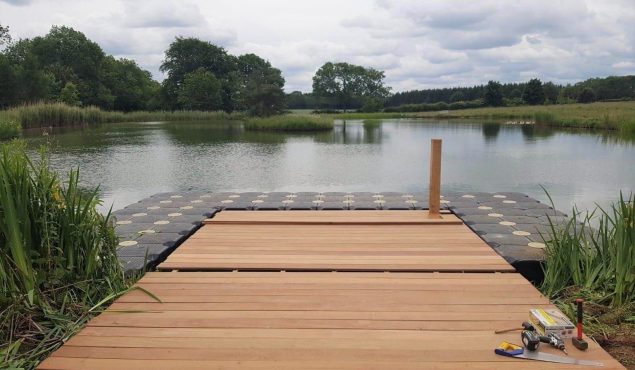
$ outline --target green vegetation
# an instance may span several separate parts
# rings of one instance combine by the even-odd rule
[[[591,335],[611,352],[625,364],[635,364],[635,358],[632,352],[616,350],[616,347],[632,348],[635,331],[635,196],[631,195],[625,199],[621,194],[619,200],[608,211],[600,208],[583,216],[574,208],[572,217],[560,228],[552,223],[550,240],[546,241],[546,252],[544,272],[545,277],[541,287],[542,291],[557,302],[559,307],[572,318],[576,317],[573,303],[576,298],[583,298],[586,302],[585,319],[587,323],[587,333]]]
[[[9,118],[3,118],[0,114],[0,140],[8,139],[13,138],[19,136],[21,130],[21,126],[16,120]]]
[[[54,172],[49,169],[46,154],[33,163],[28,159],[24,142],[13,142],[0,147],[0,289],[0,368],[32,368],[78,329],[103,305],[127,289],[127,285],[116,255],[117,240],[109,215],[103,216],[95,208],[99,203],[96,189],[86,190],[78,187],[78,171],[71,171],[67,182],[63,184]]]
[[[313,95],[320,97],[333,98],[337,103],[337,108],[345,110],[350,109],[353,104],[360,106],[365,111],[379,111],[383,105],[383,101],[388,97],[390,88],[384,85],[384,72],[371,68],[367,68],[346,63],[335,63],[327,62],[318,69],[313,78]]]
[[[236,57],[229,54],[222,48],[198,39],[177,37],[168,49],[161,70],[167,73],[167,77],[161,86],[162,100],[161,106],[171,110],[191,108],[212,110],[221,109],[226,112],[246,111],[253,115],[264,116],[280,113],[284,107],[284,80],[279,69],[273,68],[270,63],[254,54],[247,54]],[[190,101],[197,104],[193,107]]]
[[[573,104],[561,105],[481,108],[457,110],[446,113],[437,112],[402,113],[398,112],[334,114],[333,117],[339,119],[363,119],[372,118],[376,119],[397,118],[423,118],[450,119],[463,118],[490,119],[532,120],[539,124],[560,127],[585,128],[617,130],[627,133],[635,133],[635,100],[625,102],[600,102],[589,104]]]
[[[0,26],[0,108],[14,107],[26,104],[63,102],[71,106],[96,107],[108,111],[128,112],[137,111],[222,110],[228,113],[235,111],[246,111],[252,115],[266,116],[280,113],[284,108],[284,82],[280,70],[272,67],[270,63],[253,54],[234,56],[227,53],[223,48],[198,39],[177,37],[166,51],[161,70],[168,75],[162,84],[153,80],[150,73],[142,69],[132,60],[114,58],[104,53],[100,46],[87,38],[84,34],[68,27],[55,26],[44,36],[12,42],[8,28]]]
[[[61,127],[82,124],[91,124],[115,122],[135,122],[168,121],[220,120],[239,119],[243,116],[238,114],[229,114],[224,112],[196,111],[173,111],[169,112],[159,111],[140,111],[123,113],[123,112],[104,111],[96,107],[79,107],[71,106],[61,103],[41,103],[37,104],[20,106],[0,112],[0,139],[18,136],[21,127],[25,129],[41,127]],[[2,132],[8,133],[3,137]]]
[[[321,116],[297,115],[281,115],[267,118],[254,118],[248,119],[245,123],[245,129],[248,130],[273,131],[323,131],[332,130],[334,125],[332,118]]]

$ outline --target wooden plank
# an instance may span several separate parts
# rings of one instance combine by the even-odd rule
[[[503,340],[518,342],[518,333],[494,334],[494,329],[514,326],[526,319],[528,309],[534,307],[554,307],[539,292],[518,274],[415,273],[335,273],[191,272],[155,273],[143,277],[137,284],[159,296],[161,303],[140,291],[132,291],[120,298],[105,312],[90,321],[87,327],[41,364],[42,369],[104,368],[131,369],[159,369],[171,366],[193,368],[241,367],[266,369],[303,368],[314,365],[318,368],[399,368],[406,367],[450,369],[458,365],[466,368],[483,369],[500,368],[523,369],[527,362],[496,356],[492,349]],[[607,369],[622,369],[619,364],[592,342],[585,353],[571,349],[571,356],[602,361]],[[561,364],[541,364],[540,369],[567,369]],[[557,350],[545,347],[543,351],[558,354]]]
[[[222,211],[210,219],[204,220],[205,224],[232,224],[237,225],[246,224],[341,224],[353,225],[358,224],[416,224],[420,225],[431,224],[462,224],[461,220],[449,213],[442,214],[437,218],[431,218],[426,210],[398,211],[383,210],[381,211],[363,210],[347,211],[340,211]]]
[[[274,362],[268,361],[253,361],[231,360],[226,361],[214,360],[193,360],[189,359],[169,360],[118,359],[50,357],[41,365],[40,369],[58,369],[81,370],[87,369],[98,370],[126,369],[145,370],[167,370],[180,369],[197,370],[220,369],[275,369],[286,370],[309,369],[366,369],[370,370],[379,369],[414,369],[453,370],[457,369],[476,370],[492,370],[492,362],[466,362],[454,361],[450,362],[382,361],[368,361],[364,359],[359,359],[355,361],[343,361],[331,360],[323,358],[318,361],[295,361],[283,360]],[[496,369],[537,370],[535,362],[510,359],[506,360],[502,359],[496,363]],[[549,363],[541,363],[540,369],[580,370],[581,366]]]
[[[414,271],[420,272],[441,271],[463,271],[476,272],[487,271],[514,272],[513,267],[497,254],[465,225],[363,224],[306,224],[290,222],[294,220],[317,220],[329,217],[328,213],[318,212],[288,212],[269,212],[283,215],[278,219],[290,223],[285,225],[271,224],[208,224],[199,230],[158,266],[158,270],[169,270],[194,271],[198,270],[219,271],[225,270],[302,271]],[[371,221],[379,217],[377,212],[371,212],[366,216],[361,212],[334,212],[341,220]],[[254,222],[265,217],[255,212],[232,212],[226,220],[236,220],[241,217]],[[395,211],[395,220],[404,220],[419,217],[420,213]]]

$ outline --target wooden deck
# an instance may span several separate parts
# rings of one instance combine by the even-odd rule
[[[449,271],[496,272],[514,272],[513,268],[454,215],[445,214],[440,218],[429,218],[426,211],[336,211],[260,212],[228,211],[221,213],[209,221],[173,253],[159,266],[159,270],[200,271],[239,270],[310,271],[394,271],[444,272]]]
[[[204,369],[227,368],[272,369],[532,369],[577,369],[583,367],[513,359],[495,355],[493,349],[503,340],[520,343],[519,332],[495,335],[494,329],[516,326],[526,319],[530,308],[554,306],[520,275],[500,266],[497,256],[487,252],[478,238],[447,214],[447,223],[426,224],[421,212],[400,212],[391,224],[368,213],[355,220],[354,213],[343,211],[323,223],[312,215],[304,217],[291,211],[270,213],[271,224],[257,219],[254,212],[237,212],[220,212],[219,223],[211,222],[180,247],[161,267],[185,271],[148,273],[137,284],[162,299],[157,301],[141,291],[133,291],[120,298],[105,312],[90,321],[86,327],[40,365],[41,369]],[[578,351],[567,341],[571,357],[603,361],[605,369],[623,369],[620,365],[594,343],[586,352]],[[540,351],[561,354],[543,344]],[[290,272],[294,269],[330,271],[326,272]],[[436,268],[443,271],[482,271],[478,272],[431,272]],[[239,271],[186,271],[197,270],[231,269]],[[484,263],[488,268],[465,267]],[[279,271],[240,271],[244,269],[259,269]]]

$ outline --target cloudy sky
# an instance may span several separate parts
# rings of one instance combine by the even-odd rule
[[[379,0],[234,0],[214,1],[192,0],[100,0],[0,0],[0,24],[9,26],[14,39],[45,34],[53,24],[72,26],[100,44],[107,53],[135,60],[159,80],[164,78],[158,69],[166,49],[175,36],[194,36],[222,46],[234,54],[257,53],[282,70],[287,82],[286,90],[310,91],[312,74],[326,61],[342,61],[374,67],[386,71],[386,81],[396,91],[420,88],[473,85],[493,79],[505,82],[525,81],[533,77],[564,83],[611,75],[635,74],[635,0],[537,0],[519,1]]]

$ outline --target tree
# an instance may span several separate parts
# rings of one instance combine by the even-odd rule
[[[186,109],[211,111],[220,109],[222,105],[221,90],[221,84],[213,73],[201,68],[193,72],[186,74],[178,92],[178,101],[181,106]]]
[[[285,106],[285,95],[283,89],[285,81],[281,74],[280,70],[273,68],[269,62],[254,54],[246,54],[237,57],[237,68],[236,72],[232,74],[234,83],[234,104],[240,109],[247,110],[250,114],[260,116],[267,116],[282,112]]]
[[[553,104],[556,104],[558,99],[559,93],[559,88],[552,82],[548,82],[543,84],[543,90],[546,102]]]
[[[463,92],[459,90],[460,91],[456,91],[451,95],[450,100],[450,102],[455,102],[464,101],[465,99]]]
[[[485,89],[485,97],[484,95],[485,104],[494,107],[499,107],[503,105],[503,94],[501,91],[501,84],[496,81],[489,81]]]
[[[578,103],[590,103],[595,101],[596,99],[596,95],[594,91],[590,88],[584,88],[578,97],[577,100]]]
[[[178,105],[179,100],[177,98],[181,90],[181,85],[184,81],[186,75],[196,71],[202,69],[213,74],[222,85],[222,96],[225,110],[229,111],[233,110],[232,103],[232,87],[233,83],[230,78],[230,73],[236,70],[236,58],[227,54],[223,48],[195,38],[188,38],[178,37],[170,45],[165,54],[165,59],[160,68],[161,71],[167,73],[167,77],[163,83],[164,92],[167,98],[167,103],[170,104],[172,109],[181,108]]]
[[[79,98],[79,94],[77,88],[75,84],[69,81],[65,85],[61,91],[59,95],[59,101],[71,106],[80,106],[81,102]]]
[[[159,87],[159,83],[153,80],[150,72],[141,69],[134,61],[126,59],[116,59],[111,56],[109,56],[104,59],[102,76],[104,80],[104,84],[111,92],[114,98],[113,105],[113,109],[120,111],[127,111],[142,110],[150,108],[150,102],[157,93]]]
[[[539,105],[544,103],[545,99],[545,95],[542,87],[542,83],[539,79],[535,78],[529,81],[526,86],[522,97],[525,102],[530,105]]]
[[[36,69],[46,71],[53,77],[56,87],[55,91],[59,92],[67,82],[72,81],[77,87],[80,99],[85,105],[95,105],[108,109],[112,108],[114,98],[109,90],[103,83],[101,75],[105,54],[99,45],[87,38],[84,34],[69,27],[61,27],[53,26],[48,34],[42,37],[37,37],[29,42],[30,53],[32,53],[37,62]]]
[[[4,26],[4,28],[0,23],[0,48],[1,48],[10,44],[12,40],[12,39],[9,32],[9,28],[8,26]]]
[[[338,105],[346,111],[354,101],[363,98],[369,98],[384,99],[389,95],[390,88],[384,85],[384,72],[371,68],[367,68],[346,63],[335,63],[327,62],[316,72],[313,78],[313,93],[318,96],[325,97],[334,97],[338,101]]]

